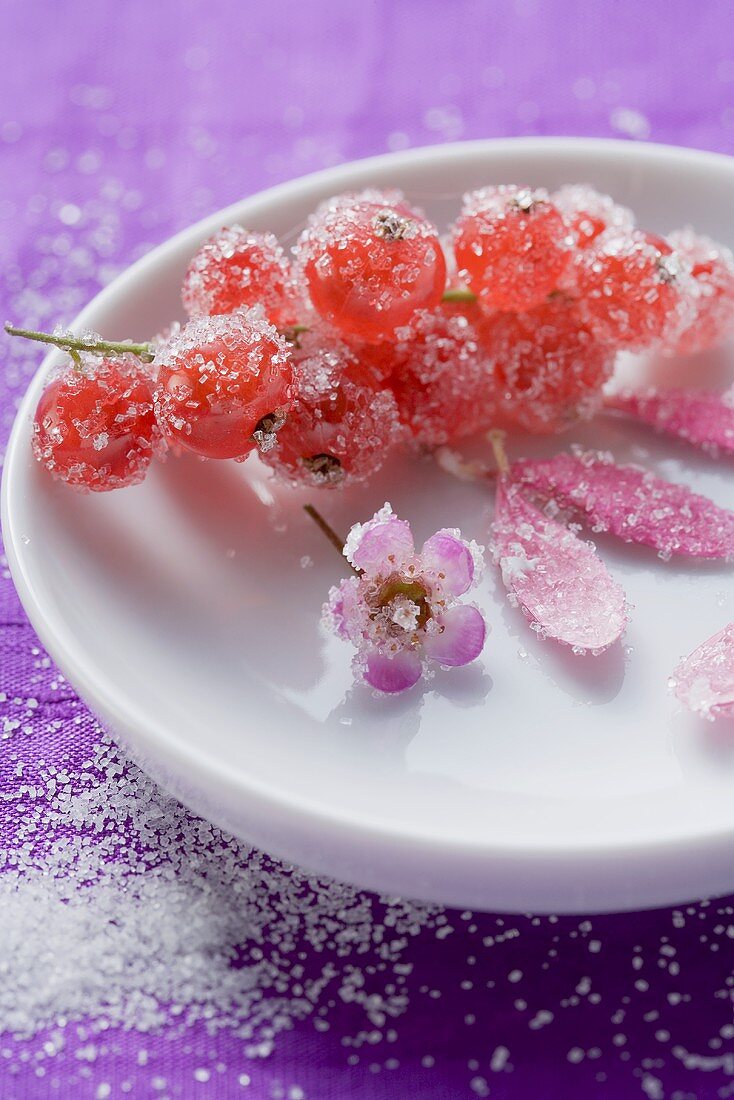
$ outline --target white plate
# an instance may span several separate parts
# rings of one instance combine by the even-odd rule
[[[581,659],[535,639],[518,613],[508,607],[491,569],[481,597],[494,627],[484,656],[475,666],[439,675],[426,690],[384,700],[351,688],[348,647],[321,635],[318,616],[323,597],[343,573],[339,559],[300,511],[305,495],[279,488],[255,459],[242,465],[173,460],[154,470],[142,487],[104,495],[78,495],[49,479],[30,457],[30,420],[50,364],[46,360],[21,406],[8,452],[3,487],[3,520],[9,561],[22,601],[45,646],[93,710],[149,771],[196,811],[279,856],[373,889],[465,906],[510,910],[583,911],[635,908],[734,890],[734,730],[686,718],[666,692],[666,678],[680,656],[734,617],[732,574],[724,567],[660,563],[652,554],[602,541],[602,551],[636,607],[625,644],[599,658]],[[180,314],[179,288],[186,263],[200,240],[227,221],[273,230],[290,241],[316,202],[336,192],[370,184],[401,186],[445,226],[463,190],[494,180],[549,186],[586,179],[635,209],[641,224],[659,232],[688,222],[734,246],[734,159],[670,148],[566,138],[473,142],[397,154],[339,167],[246,199],[171,239],[103,291],[76,321],[111,338],[146,338]],[[456,483],[429,464],[400,460],[360,491],[320,495],[319,506],[341,531],[389,499],[422,538],[442,525],[486,542],[491,503],[483,488]],[[638,458],[643,447],[650,466],[734,507],[732,467],[609,419],[574,437]],[[700,378],[732,377],[731,354],[699,364]]]

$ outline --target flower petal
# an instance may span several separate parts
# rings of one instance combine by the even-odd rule
[[[426,632],[424,646],[425,655],[443,665],[452,666],[459,666],[469,663],[479,656],[484,646],[487,634],[487,625],[479,609],[470,605],[458,605],[448,610],[437,619],[442,632],[430,634]]]
[[[734,718],[734,623],[730,623],[727,627],[703,643],[678,665],[669,682],[669,686],[679,700],[696,713],[708,719],[719,717]]]
[[[373,650],[368,656],[363,678],[367,683],[378,690],[385,693],[399,693],[413,686],[421,677],[423,669],[421,659],[413,650],[404,650],[392,657]]]
[[[327,602],[322,607],[322,620],[324,624],[341,638],[346,640],[351,639],[353,635],[359,636],[361,621],[359,594],[359,581],[357,577],[349,577],[330,589]]]
[[[440,529],[424,543],[421,553],[423,568],[428,572],[445,575],[440,584],[449,595],[458,596],[466,592],[474,582],[477,570],[475,557],[469,544],[459,536],[458,530]]]
[[[389,503],[386,503],[371,520],[364,524],[355,524],[348,535],[344,549],[344,555],[350,563],[370,576],[398,568],[402,563],[414,554],[414,541],[409,523],[396,517]]]

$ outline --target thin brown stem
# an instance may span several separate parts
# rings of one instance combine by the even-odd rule
[[[316,524],[321,531],[342,557],[344,556],[344,541],[334,530],[312,504],[305,504],[304,510]],[[362,571],[349,564],[356,575],[360,575]]]
[[[487,434],[487,438],[491,445],[496,465],[501,476],[506,475],[509,471],[509,463],[506,452],[505,446],[506,432],[500,429],[492,429]]]
[[[488,467],[485,463],[467,459],[459,452],[448,446],[439,446],[433,452],[433,457],[437,464],[442,470],[461,481],[470,482],[493,480],[496,476],[496,471]]]

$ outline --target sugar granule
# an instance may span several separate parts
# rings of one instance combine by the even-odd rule
[[[395,970],[410,939],[431,924],[436,910],[429,906],[385,900],[375,903],[355,889],[281,865],[192,815],[146,777],[105,739],[74,778],[41,766],[33,784],[21,782],[3,801],[18,811],[18,831],[0,883],[3,934],[0,938],[0,1031],[25,1038],[65,1021],[83,1021],[91,1037],[115,1026],[145,1032],[182,1029],[200,1021],[212,1035],[224,1029],[247,1041],[250,1057],[268,1054],[277,1033],[310,1016],[326,996],[359,1005],[367,1022],[377,1026],[405,1011],[404,976]],[[41,828],[56,838],[45,851],[35,852],[34,840]],[[380,965],[380,973],[369,974],[359,965],[363,956]],[[31,796],[37,787],[44,798]]]

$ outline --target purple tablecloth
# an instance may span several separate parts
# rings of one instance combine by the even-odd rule
[[[380,899],[282,867],[191,816],[138,772],[111,744],[39,647],[4,568],[0,588],[0,801],[0,1095],[6,1100],[42,1097],[277,1097],[312,1100],[405,1098],[734,1097],[734,899],[653,912],[585,919],[478,916]],[[734,152],[734,9],[728,0],[613,0],[495,0],[246,3],[188,0],[10,1],[3,9],[0,234],[5,315],[41,327],[70,319],[98,288],[154,244],[203,214],[260,188],[351,158],[425,143],[512,134],[617,135]],[[32,347],[2,345],[1,415],[3,439],[40,356]]]

